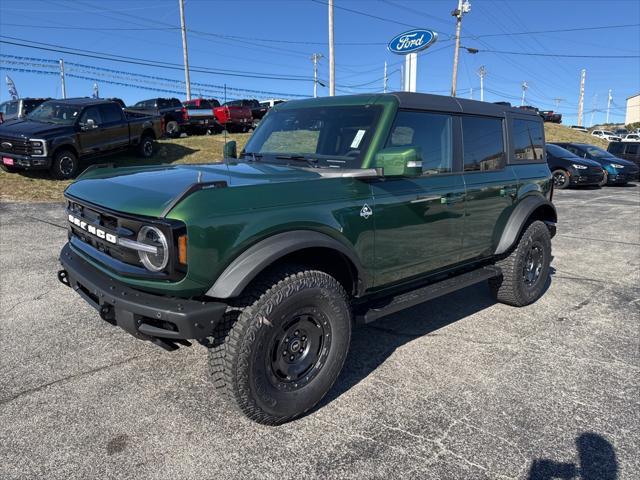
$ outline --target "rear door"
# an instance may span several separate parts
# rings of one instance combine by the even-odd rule
[[[98,106],[102,122],[101,126],[103,137],[102,151],[107,151],[125,148],[129,145],[129,124],[123,117],[122,109],[114,103],[103,104]]]
[[[372,192],[374,197],[373,218],[375,222],[375,282],[377,286],[382,286],[437,270],[454,264],[458,261],[462,242],[464,219],[464,186],[460,170],[459,151],[454,146],[460,144],[456,139],[455,117],[447,114],[413,111],[399,111],[386,146],[414,146],[421,151],[423,174],[418,178],[388,177],[372,183]]]
[[[517,198],[518,181],[512,168],[506,165],[506,129],[504,117],[463,116],[460,118],[462,134],[464,181],[466,189],[464,238],[461,253],[461,260],[468,260],[492,255],[499,240],[498,235],[512,210]]]

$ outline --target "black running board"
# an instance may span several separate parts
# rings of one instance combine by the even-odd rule
[[[427,301],[464,288],[500,275],[501,273],[500,269],[495,266],[488,266],[452,277],[406,292],[377,301],[372,302],[370,306],[360,314],[356,314],[356,322],[365,324],[372,322],[380,318]]]

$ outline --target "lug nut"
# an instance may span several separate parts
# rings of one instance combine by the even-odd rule
[[[289,341],[289,337],[286,337],[284,341],[286,342],[284,343],[288,343]]]
[[[292,355],[290,357],[291,362],[292,361],[293,361],[295,357]]]
[[[307,337],[303,335],[301,338],[302,341],[305,342],[307,338]]]
[[[294,336],[298,336],[299,335],[299,331],[297,330],[294,332]]]

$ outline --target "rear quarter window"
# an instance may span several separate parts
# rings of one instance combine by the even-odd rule
[[[464,172],[500,170],[504,168],[505,162],[504,133],[503,135],[503,120],[499,118],[479,117],[466,116],[462,118],[463,147]]]
[[[533,120],[513,119],[512,133],[514,154],[513,160],[516,162],[528,163],[544,160],[544,138],[542,122]]]

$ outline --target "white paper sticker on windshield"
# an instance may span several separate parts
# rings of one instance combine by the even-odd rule
[[[354,149],[358,148],[366,132],[365,130],[361,129],[356,133],[356,134],[350,146],[350,148]]]

